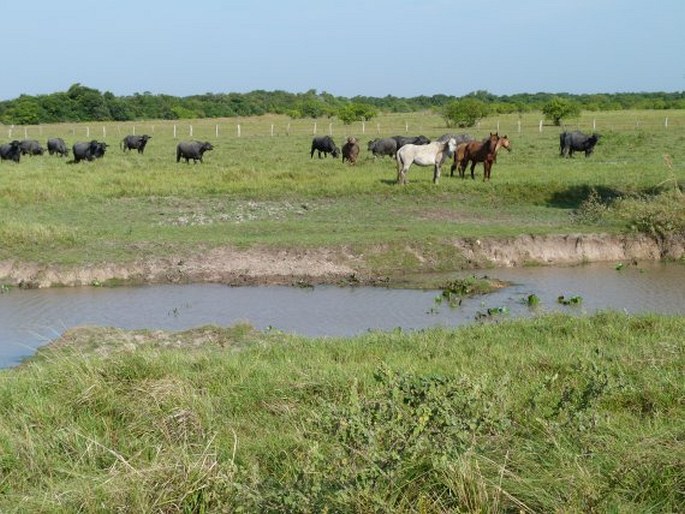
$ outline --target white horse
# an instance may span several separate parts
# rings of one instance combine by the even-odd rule
[[[456,148],[457,144],[454,138],[450,138],[446,141],[442,142],[437,141],[424,145],[407,144],[403,146],[398,150],[396,155],[398,170],[397,184],[407,184],[407,179],[406,174],[411,165],[415,163],[420,166],[434,166],[434,174],[433,181],[437,185],[441,171],[441,166],[447,157],[452,155]]]

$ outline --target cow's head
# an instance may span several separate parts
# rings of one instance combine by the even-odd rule
[[[589,156],[593,151],[595,146],[599,140],[601,136],[600,134],[594,133],[593,133],[587,140],[585,148],[585,152],[586,156]]]
[[[213,145],[209,142],[204,142],[202,145],[201,149],[204,153],[204,151],[212,150],[214,149]]]

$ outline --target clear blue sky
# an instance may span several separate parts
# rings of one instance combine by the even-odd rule
[[[302,92],[312,89],[346,97],[358,95],[408,97],[441,93],[459,96],[481,89],[498,95],[543,92],[595,93],[685,91],[685,0],[470,0],[206,0],[178,3],[172,0],[60,1],[37,0],[29,3],[10,1],[3,4],[0,37],[4,47],[0,99],[65,91],[73,82],[119,95],[149,92],[184,96],[203,93],[246,92],[258,89]]]

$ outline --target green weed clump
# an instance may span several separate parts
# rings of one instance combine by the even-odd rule
[[[685,512],[682,440],[685,353],[683,317],[644,316],[604,313],[588,317],[554,315],[453,329],[439,328],[414,332],[373,333],[341,340],[299,338],[276,332],[260,333],[244,325],[226,329],[207,327],[180,333],[94,329],[77,329],[21,367],[3,371],[0,388],[0,509],[4,512],[411,512]]]
[[[662,239],[675,235],[685,235],[685,195],[679,190],[669,190],[655,196],[645,196],[623,199],[617,207],[620,216],[631,230]]]

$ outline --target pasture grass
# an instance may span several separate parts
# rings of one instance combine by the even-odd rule
[[[546,126],[539,132],[539,114],[509,115],[484,120],[469,133],[480,138],[498,127],[514,141],[512,153],[501,152],[489,183],[482,182],[479,164],[476,181],[449,178],[449,162],[444,165],[440,185],[432,185],[432,170],[412,166],[407,187],[395,186],[396,168],[391,158],[373,159],[366,150],[366,143],[371,137],[421,133],[434,138],[447,131],[441,118],[430,113],[384,115],[369,123],[346,126],[327,120],[316,120],[318,134],[332,130],[340,147],[346,135],[357,135],[362,147],[360,162],[352,168],[337,160],[310,158],[309,153],[314,121],[272,116],[240,119],[53,125],[12,129],[14,138],[27,136],[44,142],[48,137],[61,136],[70,144],[94,138],[107,141],[111,145],[103,159],[75,164],[48,155],[22,158],[21,163],[0,162],[0,232],[3,236],[0,258],[68,265],[131,261],[137,258],[163,256],[173,250],[183,254],[218,245],[277,247],[350,247],[371,255],[383,245],[393,251],[408,244],[445,246],[454,238],[580,232],[618,232],[643,229],[626,215],[635,205],[614,200],[635,197],[647,202],[666,189],[680,189],[685,178],[685,113],[678,111],[625,111],[613,113],[586,113],[570,127],[591,131],[593,122],[603,137],[591,158],[560,159],[558,155],[558,127]],[[176,141],[190,138],[190,124],[194,139],[211,140],[216,150],[206,153],[204,164],[175,163]],[[122,152],[118,146],[123,136],[131,132],[152,134],[144,155]],[[577,211],[592,194],[609,208],[599,220],[577,215]]]
[[[685,323],[683,317],[602,313],[587,317],[552,315],[451,329],[439,328],[414,332],[374,332],[347,339],[308,339],[275,332],[259,332],[244,324],[228,328],[205,327],[175,334],[80,328],[18,368],[0,372],[0,509],[4,512],[492,512],[680,512],[684,511],[683,382]]]

